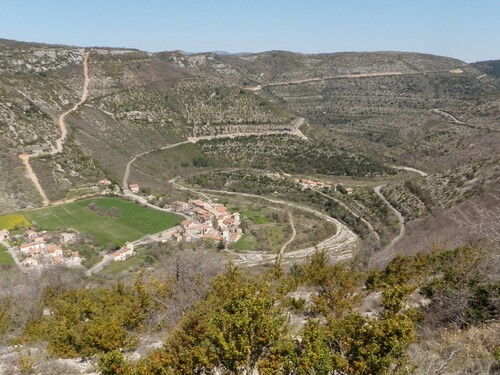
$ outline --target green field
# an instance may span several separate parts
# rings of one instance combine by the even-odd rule
[[[256,244],[256,239],[251,233],[247,232],[243,234],[243,236],[235,243],[234,244],[234,248],[237,252],[238,251],[250,250],[254,248]]]
[[[8,251],[4,246],[0,245],[0,265],[8,265],[15,264],[14,260]]]
[[[266,211],[262,210],[244,210],[242,213],[243,216],[245,216],[251,220],[256,224],[264,224],[272,222],[273,221],[266,216],[265,215]]]
[[[41,229],[50,230],[59,230],[71,228],[81,233],[86,233],[95,237],[104,247],[116,242],[120,243],[137,240],[147,234],[153,234],[172,227],[178,224],[182,218],[174,214],[154,210],[120,198],[94,198],[71,203],[23,212],[24,214],[33,224]],[[104,209],[116,208],[119,213],[118,217],[111,217],[100,215],[92,211],[88,207],[92,202]]]
[[[270,209],[263,207],[256,207],[252,205],[248,207],[234,206],[228,208],[232,212],[239,212],[242,216],[244,218],[250,219],[253,223],[258,224],[265,224],[273,221],[267,216],[271,213],[277,211],[274,209]]]

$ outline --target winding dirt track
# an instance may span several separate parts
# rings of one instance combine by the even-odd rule
[[[171,149],[187,143],[193,143],[188,140],[189,141],[185,141],[174,144],[170,144],[162,147],[146,151],[136,155],[127,163],[122,183],[122,187],[124,191],[129,191],[128,180],[129,178],[131,165],[139,158],[141,157],[157,151]]]
[[[381,188],[386,185],[381,185],[379,186],[374,187],[374,191],[380,199],[382,199],[387,206],[392,210],[397,217],[399,222],[400,227],[400,231],[399,233],[390,243],[384,250],[392,248],[395,244],[401,240],[405,233],[405,222],[404,218],[400,212],[388,201],[381,191]]]
[[[373,189],[377,196],[384,201],[385,204],[394,212],[398,219],[400,226],[400,232],[390,243],[384,250],[391,249],[397,242],[401,240],[405,233],[405,222],[404,218],[400,212],[388,201],[381,191],[381,188],[386,185],[375,186]],[[424,177],[429,175],[427,173],[418,169],[410,167],[401,166],[397,166],[393,165],[392,168],[400,170],[403,170],[419,174],[419,175]]]
[[[373,234],[378,242],[380,242],[380,237],[371,224],[361,216],[357,214],[357,213],[344,203],[336,198],[319,190],[315,190],[316,192],[325,197],[334,201],[340,205],[342,207],[349,212],[356,218],[363,222]]]
[[[260,84],[254,87],[249,87],[245,90],[252,91],[258,91],[266,87],[283,86],[299,84],[311,82],[320,82],[329,80],[350,79],[368,78],[373,77],[395,76],[418,75],[422,74],[439,73],[443,73],[460,74],[464,72],[462,71],[458,72],[458,70],[438,70],[434,71],[429,71],[403,72],[390,72],[370,73],[350,74],[334,76],[319,77],[299,80],[294,80],[281,82],[277,82],[265,84]]]
[[[290,212],[287,212],[289,220],[289,223],[292,229],[292,235],[288,241],[280,248],[279,254],[279,258],[281,258],[284,252],[289,245],[293,242],[296,237],[297,232],[295,227],[293,217]]]
[[[403,170],[416,173],[424,177],[429,175],[427,173],[422,171],[415,168],[402,166],[390,166],[393,168],[399,170]]]
[[[46,156],[55,155],[62,152],[64,143],[67,137],[67,127],[65,121],[67,115],[77,110],[80,105],[86,101],[88,94],[88,88],[90,80],[88,72],[88,60],[92,51],[92,50],[84,54],[83,63],[83,67],[84,81],[81,99],[70,109],[59,116],[58,122],[61,135],[56,141],[56,146],[51,152],[38,152],[31,154],[21,154],[19,157],[26,168],[28,178],[30,179],[37,190],[42,199],[43,206],[49,205],[50,201],[47,196],[36,175],[30,163],[30,159],[33,157]]]
[[[304,123],[304,118],[298,118],[291,126],[292,130],[285,130],[262,132],[234,133],[221,134],[212,136],[188,137],[188,139],[179,143],[171,144],[143,152],[136,155],[127,163],[122,183],[122,187],[125,192],[130,193],[128,181],[130,174],[131,165],[139,158],[154,152],[174,148],[186,144],[191,143],[195,144],[200,141],[206,140],[225,139],[230,139],[249,136],[260,136],[281,135],[286,134],[293,135],[305,140],[309,139],[300,131],[300,126]]]
[[[216,195],[231,195],[263,200],[278,205],[287,206],[310,213],[323,220],[334,223],[337,229],[334,235],[315,246],[283,253],[280,258],[282,264],[301,260],[306,258],[318,250],[327,252],[338,261],[348,259],[353,257],[352,246],[359,237],[354,233],[345,225],[328,215],[324,213],[308,207],[295,203],[253,194],[237,192],[222,191],[207,189],[195,189],[186,187],[181,185],[176,182],[177,178],[170,180],[176,189],[180,190]],[[270,263],[276,261],[276,254],[252,252],[253,253],[235,253],[240,259],[236,260],[235,263],[249,267]]]

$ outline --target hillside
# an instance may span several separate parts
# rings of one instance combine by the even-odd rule
[[[279,51],[234,55],[218,52],[188,54],[180,51],[150,53],[128,48],[84,48],[0,40],[0,199],[0,219],[5,225],[0,246],[0,371],[35,373],[169,374],[204,373],[318,374],[493,373],[498,370],[498,250],[500,227],[500,90],[496,61],[468,64],[452,58],[405,52],[351,52],[313,55]],[[74,242],[61,244],[66,255],[82,254],[86,263],[80,268],[18,266],[16,252],[25,241],[33,241],[30,235],[74,238]],[[134,241],[131,258],[111,263],[112,253],[126,241]]]
[[[498,141],[497,133],[491,140],[490,131],[498,131],[495,113],[499,111],[499,94],[498,83],[487,77],[480,77],[483,73],[472,66],[457,60],[423,54],[389,52],[381,53],[344,53],[325,55],[301,55],[284,52],[270,52],[241,58],[223,57],[238,69],[254,87],[273,95],[281,103],[307,119],[312,123],[326,127],[339,143],[359,152],[369,150],[370,154],[427,169],[431,159],[432,171],[442,170],[490,155],[494,150]],[[472,144],[479,150],[472,156],[468,150]]]
[[[131,49],[96,48],[88,49],[1,40],[0,75],[1,173],[11,177],[0,182],[0,212],[6,212],[90,193],[104,177],[111,179],[115,193],[126,183],[139,183],[142,188],[158,195],[171,194],[170,178],[214,170],[248,167],[299,175],[332,176],[373,179],[392,182],[384,190],[408,219],[429,215],[434,207],[448,208],[457,203],[447,198],[454,193],[449,183],[435,185],[443,193],[427,203],[409,192],[408,175],[395,172],[392,165],[407,165],[432,173],[448,174],[465,165],[477,165],[478,174],[489,174],[483,161],[498,155],[500,98],[498,82],[482,73],[477,67],[451,58],[404,52],[342,53],[310,55],[279,51],[239,55],[210,53],[188,54],[178,51],[152,54]],[[350,200],[348,204],[379,222],[385,221],[365,206],[378,206],[362,199],[375,199],[361,188],[358,195],[360,201]],[[480,190],[472,189],[461,200],[479,195]],[[408,201],[403,208],[400,199]],[[89,59],[83,65],[84,54]]]
[[[490,76],[499,79],[500,77],[500,60],[489,60],[487,61],[480,61],[470,64],[473,66],[477,69]]]

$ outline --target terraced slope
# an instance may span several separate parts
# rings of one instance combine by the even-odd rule
[[[225,58],[244,73],[253,89],[271,94],[288,107],[313,123],[328,128],[338,142],[358,152],[368,149],[372,154],[429,169],[426,165],[432,160],[431,170],[439,171],[484,158],[492,154],[499,142],[497,114],[500,108],[498,83],[473,67],[460,61],[436,56],[408,53],[346,53],[326,55],[300,55],[283,52],[269,52],[241,58],[227,57]],[[443,113],[448,113],[459,121],[454,121]],[[469,147],[475,147],[477,152],[471,153]]]
[[[61,135],[57,119],[80,101],[83,84],[82,63],[85,49],[33,44],[0,40],[0,173],[11,177],[0,181],[0,211],[41,204],[41,199],[17,155],[24,154],[42,156],[30,159],[33,170],[50,201],[67,197],[72,189],[89,188],[105,176],[119,184],[125,172],[125,167],[135,155],[149,153],[131,166],[131,179],[155,191],[165,189],[166,181],[178,174],[194,173],[200,168],[220,168],[250,166],[287,172],[368,176],[389,174],[394,162],[434,172],[483,159],[496,153],[498,142],[497,115],[500,109],[500,101],[496,81],[488,77],[478,78],[482,73],[465,63],[449,58],[409,53],[348,53],[309,55],[275,51],[246,56],[222,56],[210,53],[189,56],[178,51],[153,54],[130,49],[95,48],[88,66],[89,83],[86,101],[65,117],[68,132],[62,152],[50,155]],[[305,119],[300,129],[307,137],[308,141],[284,135],[260,137],[254,135],[287,132],[300,117]],[[166,146],[187,141],[191,136],[207,140],[169,150]],[[224,138],[231,134],[255,134],[251,137]]]

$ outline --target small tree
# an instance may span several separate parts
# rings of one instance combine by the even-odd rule
[[[222,239],[218,242],[217,246],[217,249],[220,250],[221,250],[225,249],[225,245],[223,240]]]

